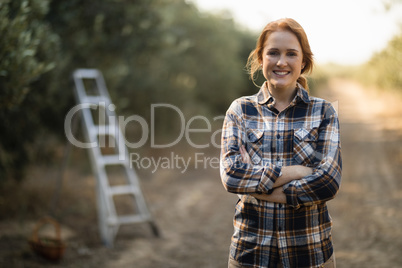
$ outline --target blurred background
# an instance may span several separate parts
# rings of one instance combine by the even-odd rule
[[[220,182],[219,170],[211,166],[201,167],[194,164],[196,152],[211,158],[219,156],[219,149],[211,142],[211,134],[220,129],[223,121],[213,119],[223,115],[233,100],[241,96],[254,94],[259,90],[249,79],[244,67],[261,29],[270,21],[284,17],[295,18],[306,30],[316,61],[315,69],[309,78],[310,94],[330,100],[337,107],[341,122],[344,174],[340,193],[330,204],[334,225],[334,238],[338,267],[402,267],[402,231],[402,120],[402,0],[338,1],[260,1],[156,0],[99,0],[95,1],[5,0],[0,3],[0,267],[127,267],[226,267],[236,197],[225,192]],[[94,180],[86,150],[73,147],[66,164],[64,158],[67,145],[64,129],[64,117],[75,104],[71,74],[78,68],[96,68],[102,72],[119,116],[139,115],[151,122],[151,104],[166,103],[176,106],[184,113],[186,120],[201,115],[212,123],[211,132],[190,134],[195,143],[209,145],[201,149],[193,148],[185,139],[170,148],[156,149],[149,144],[132,151],[144,157],[165,157],[172,153],[191,160],[191,168],[185,171],[173,168],[138,169],[142,189],[162,234],[162,238],[155,238],[147,228],[140,225],[122,229],[117,236],[115,249],[107,249],[102,246],[98,232]],[[62,224],[62,234],[68,245],[64,258],[57,264],[33,255],[26,242],[39,218],[50,214]],[[160,111],[155,118],[156,141],[160,144],[175,140],[180,130],[180,121],[176,114]],[[124,132],[128,141],[137,141],[141,135],[136,124],[129,124]],[[205,121],[194,121],[192,128],[207,128]]]

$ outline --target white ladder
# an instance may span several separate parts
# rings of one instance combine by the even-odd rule
[[[113,247],[114,239],[121,224],[131,224],[143,222],[148,222],[150,225],[154,234],[159,237],[158,230],[148,209],[140,188],[138,177],[135,172],[130,166],[129,156],[125,142],[124,136],[118,124],[118,120],[114,111],[115,107],[111,101],[101,72],[95,69],[78,69],[73,72],[73,77],[75,85],[75,95],[77,103],[79,104],[82,118],[83,131],[86,139],[86,146],[89,150],[92,168],[97,180],[97,199],[99,226],[101,237],[104,244],[109,247]],[[129,214],[125,213],[121,216],[118,212],[114,198],[120,196],[129,197],[129,202],[133,209]],[[106,169],[111,166],[119,166],[123,173],[125,178],[122,184],[120,176],[118,185],[112,185]],[[102,152],[101,147],[105,147],[106,139],[108,142],[108,149],[112,148],[113,154]],[[94,117],[93,112],[98,109],[98,118]],[[93,87],[88,88],[89,81]],[[97,123],[95,119],[99,119]]]

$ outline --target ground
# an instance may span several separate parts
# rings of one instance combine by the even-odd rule
[[[96,207],[94,193],[95,182],[85,162],[80,165],[73,157],[86,152],[73,150],[72,157],[65,175],[59,202],[53,197],[58,170],[52,166],[32,167],[28,178],[17,188],[19,193],[12,193],[21,204],[14,205],[20,212],[0,216],[0,267],[178,267],[226,267],[236,196],[225,192],[219,177],[219,171],[214,168],[193,168],[184,172],[166,169],[153,173],[148,170],[139,171],[143,192],[161,233],[161,238],[154,237],[147,224],[128,225],[120,229],[115,241],[115,247],[111,249],[102,246],[98,235]],[[400,102],[401,98],[392,93],[365,88],[358,84],[347,80],[334,79],[318,94],[332,102],[338,109],[341,125],[343,165],[343,177],[340,191],[336,198],[328,203],[333,222],[333,234],[337,265],[341,268],[383,268],[402,267],[402,126]],[[32,253],[27,242],[40,215],[48,210],[39,210],[37,206],[50,207],[61,224],[62,236],[67,245],[64,256],[60,262],[50,262]],[[8,195],[0,199],[0,207],[9,204]],[[215,150],[204,153],[215,157],[219,152]],[[195,152],[186,152],[187,156],[194,156]]]

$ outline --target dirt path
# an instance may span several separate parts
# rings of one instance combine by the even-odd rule
[[[69,234],[67,238],[68,247],[62,261],[58,264],[50,263],[32,254],[26,244],[26,236],[32,228],[32,222],[26,223],[0,220],[0,267],[111,267],[168,268],[209,267],[213,268],[226,267],[236,196],[226,193],[219,179],[219,171],[215,169],[192,168],[183,174],[177,170],[161,170],[153,174],[148,171],[140,172],[143,191],[162,233],[162,238],[154,238],[148,227],[143,225],[127,226],[119,231],[114,249],[106,249],[100,244],[96,224],[96,212],[94,200],[94,181],[89,171],[84,175],[73,169],[69,170],[63,190],[62,214],[63,232]],[[320,91],[322,96],[331,101],[338,107],[341,124],[343,161],[344,165],[343,180],[339,195],[329,205],[334,224],[333,233],[338,267],[343,268],[393,268],[402,267],[402,132],[401,109],[399,103],[400,97],[396,98],[390,94],[381,94],[365,89],[353,82],[333,79],[325,90]],[[29,183],[38,184],[46,171],[42,170],[32,174]],[[218,150],[204,154],[218,156]],[[185,152],[193,157],[196,152]]]
[[[340,193],[337,198],[329,203],[334,221],[334,237],[337,259],[339,267],[402,267],[402,171],[401,167],[402,159],[402,116],[399,99],[388,93],[380,93],[366,89],[355,83],[339,80],[333,80],[330,84],[331,97],[339,98],[339,113],[341,124],[343,163],[343,179]]]

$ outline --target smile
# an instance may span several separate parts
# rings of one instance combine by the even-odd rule
[[[272,71],[277,75],[282,75],[280,76],[285,75],[286,75],[290,73],[289,71]]]

